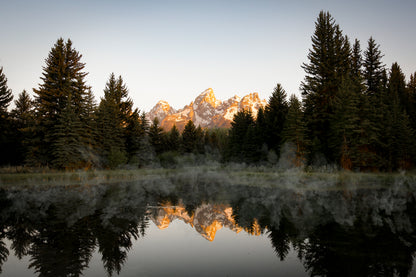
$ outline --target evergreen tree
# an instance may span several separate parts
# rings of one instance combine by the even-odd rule
[[[222,128],[210,128],[205,131],[205,142],[207,149],[209,153],[217,155],[221,154],[224,150],[227,144],[227,139],[228,129]]]
[[[7,79],[3,71],[3,66],[0,69],[0,153],[1,151],[0,160],[0,165],[9,164],[13,161],[14,152],[13,150],[14,146],[13,139],[14,133],[12,129],[12,124],[9,113],[7,109],[13,98],[12,91],[8,88],[7,83]]]
[[[153,162],[156,154],[150,142],[150,137],[149,139],[148,133],[150,128],[149,123],[144,112],[142,112],[140,116],[140,129],[145,131],[145,134],[140,136],[139,143],[139,148],[136,155],[131,157],[130,159],[130,163],[135,164],[137,164],[139,168],[140,167],[147,166]]]
[[[256,132],[258,136],[259,143],[261,144],[265,144],[266,143],[265,136],[266,138],[267,126],[264,112],[264,107],[260,107],[257,113],[256,121],[255,122],[256,128]]]
[[[83,158],[86,168],[99,165],[100,161],[99,160],[97,149],[98,148],[97,141],[98,132],[97,125],[97,105],[94,96],[90,87],[88,87],[87,91],[83,100],[83,101],[79,103],[79,106],[83,106],[79,110],[79,115],[83,134],[81,138],[82,142],[81,154]]]
[[[11,89],[8,88],[7,83],[7,78],[6,78],[4,73],[3,72],[3,67],[0,67],[0,111],[2,116],[5,114],[3,113],[7,113],[7,109],[13,99],[13,97]]]
[[[17,100],[15,100],[15,107],[11,113],[14,123],[14,127],[17,133],[16,142],[16,164],[23,164],[27,156],[28,148],[28,142],[32,135],[31,130],[34,126],[33,107],[33,102],[27,92],[25,90],[19,95]]]
[[[258,111],[255,123],[255,129],[256,143],[260,149],[259,157],[259,161],[265,161],[267,158],[268,151],[267,140],[267,132],[268,126],[266,121],[264,107],[260,107]]]
[[[258,144],[254,119],[253,118],[253,122],[248,128],[246,134],[243,141],[242,142],[242,147],[243,161],[244,161],[250,164],[256,163],[260,161],[260,159],[266,156],[261,154],[265,154],[261,152],[261,145]]]
[[[312,37],[312,49],[310,49],[308,55],[309,63],[302,66],[306,73],[305,79],[301,86],[305,109],[305,115],[308,131],[308,137],[312,141],[311,150],[323,154],[326,159],[333,162],[335,158],[329,146],[334,139],[327,131],[331,128],[330,124],[334,111],[334,99],[343,78],[350,70],[351,65],[350,61],[351,51],[348,38],[343,36],[339,26],[328,12],[321,11],[315,24],[315,31]]]
[[[345,151],[349,150],[353,168],[363,170],[373,170],[380,167],[381,158],[377,151],[380,145],[379,136],[380,130],[379,125],[376,121],[376,106],[369,104],[372,98],[371,94],[365,93],[367,90],[363,69],[363,61],[361,53],[360,42],[356,39],[353,47],[351,61],[351,73],[344,84],[342,91],[340,91],[340,96],[347,96],[348,102],[344,110],[341,106],[341,110],[347,111],[346,119],[354,124],[345,126],[344,130],[354,131],[355,135],[353,141],[346,138],[341,140],[342,150],[341,158],[344,157],[341,167],[347,168]],[[351,91],[352,95],[345,94],[346,91]],[[355,122],[358,116],[359,122]],[[341,100],[340,105],[344,105]],[[349,144],[351,148],[347,148]],[[356,108],[354,103],[357,103]],[[349,113],[356,113],[354,114],[347,114]]]
[[[382,163],[382,159],[379,152],[380,146],[381,145],[379,124],[375,121],[376,116],[375,115],[378,108],[371,104],[370,98],[366,95],[359,94],[359,106],[358,110],[360,119],[359,128],[357,135],[357,159],[353,166],[357,168],[364,171],[373,170],[371,171],[377,170],[381,167]]]
[[[13,98],[12,91],[8,88],[7,83],[7,79],[3,71],[3,66],[0,69],[0,150],[2,154],[0,158],[0,164],[9,163],[11,158],[13,154],[12,150],[10,146],[11,146],[12,127],[10,117],[8,110],[8,106],[9,106]]]
[[[54,127],[54,131],[53,135],[54,137],[51,149],[52,149],[54,159],[52,163],[55,167],[63,169],[74,169],[79,167],[81,153],[79,147],[79,134],[83,131],[82,128],[81,122],[77,116],[71,104],[71,96],[69,96],[67,106],[60,114]]]
[[[364,52],[363,67],[363,74],[365,86],[365,94],[361,100],[361,117],[360,154],[360,168],[373,170],[383,168],[384,164],[383,152],[385,147],[385,142],[382,137],[385,129],[385,121],[388,114],[385,100],[386,86],[387,80],[386,71],[381,60],[383,56],[378,45],[372,37],[369,38],[367,48]]]
[[[153,146],[154,150],[157,155],[161,154],[165,149],[165,145],[166,141],[165,134],[162,128],[160,127],[158,118],[156,117],[153,121],[152,125],[150,127],[148,132],[149,140],[150,144]]]
[[[99,140],[99,146],[102,157],[104,157],[104,165],[105,165],[116,157],[119,162],[127,160],[126,144],[128,132],[132,130],[127,130],[129,119],[133,112],[132,108],[133,102],[128,96],[128,90],[121,76],[116,79],[114,73],[111,74],[104,90],[104,98],[102,98],[99,106],[97,116]]]
[[[390,171],[399,169],[400,168],[409,168],[412,162],[415,152],[415,144],[414,131],[410,126],[410,122],[406,112],[405,106],[401,102],[401,96],[406,99],[405,82],[405,78],[401,71],[401,70],[397,63],[394,63],[391,69],[388,84],[388,89],[384,96],[384,105],[386,108],[384,115],[384,131],[382,137],[384,143],[383,152],[386,162],[386,169]]]
[[[380,51],[379,46],[371,36],[368,42],[368,46],[364,54],[364,60],[363,64],[365,69],[364,72],[364,76],[367,88],[365,92],[371,95],[380,93],[383,86],[383,80],[382,82],[383,76],[384,66],[381,60],[383,56]]]
[[[147,131],[146,122],[142,122],[143,118],[141,117],[138,109],[135,109],[127,119],[125,131],[126,137],[126,148],[128,156],[129,163],[137,163],[137,157],[140,153],[142,141],[143,141]]]
[[[110,99],[106,99],[105,96],[101,100],[97,112],[97,134],[98,152],[101,157],[103,166],[108,166],[110,155],[111,152],[116,153],[116,152],[125,154],[125,148],[123,132],[120,120],[117,116],[117,108],[115,102]]]
[[[236,113],[231,124],[231,128],[229,129],[228,142],[223,155],[223,160],[225,161],[246,162],[250,162],[255,159],[256,153],[253,153],[254,149],[252,148],[253,144],[253,140],[254,132],[250,129],[255,129],[255,122],[252,115],[251,111],[247,110],[243,110]]]
[[[88,146],[85,144],[92,138],[87,138],[90,132],[84,132],[84,126],[86,119],[82,118],[86,104],[91,96],[87,93],[89,88],[85,85],[85,77],[88,74],[82,71],[86,65],[80,61],[82,56],[72,46],[72,42],[68,39],[66,43],[61,37],[54,45],[45,61],[46,65],[43,69],[42,83],[38,89],[34,89],[35,94],[36,121],[36,125],[30,149],[32,162],[40,165],[63,166],[62,164],[53,164],[62,153],[56,148],[59,144],[58,141],[64,140],[60,136],[65,134],[65,132],[54,133],[61,127],[63,118],[67,118],[74,121],[66,123],[69,125],[79,126],[79,128],[73,129],[71,135],[75,140],[77,151],[73,153],[71,159],[76,160],[76,166],[81,167],[88,163],[83,153]],[[66,149],[67,150],[63,151],[67,153],[73,149]],[[71,167],[74,166],[71,162]]]
[[[332,141],[330,146],[339,165],[344,169],[351,170],[356,165],[358,157],[358,135],[360,130],[359,103],[359,95],[357,89],[354,85],[353,81],[347,76],[341,85],[334,101],[335,107],[334,113],[331,124],[331,129],[330,131],[335,139]]]
[[[410,103],[411,103],[410,99],[406,85],[405,76],[397,62],[393,63],[390,71],[390,75],[388,83],[388,88],[391,94],[394,90],[395,94],[396,92],[400,102],[400,106],[403,107],[405,112],[409,113],[411,109],[411,107]]]
[[[173,125],[167,136],[168,136],[168,150],[177,152],[180,150],[180,146],[181,140],[179,131],[175,124]]]
[[[347,111],[346,119],[353,122],[343,129],[351,131],[355,128],[353,141],[346,138],[341,140],[343,153],[348,149],[351,154],[352,167],[356,169],[365,170],[373,170],[379,168],[381,164],[381,158],[377,150],[380,146],[379,136],[380,130],[379,123],[375,120],[379,115],[375,112],[378,108],[374,105],[370,104],[372,99],[377,97],[372,97],[371,94],[365,93],[367,90],[363,69],[363,61],[361,53],[361,49],[359,41],[355,40],[353,47],[351,62],[351,73],[345,84],[350,84],[340,92],[340,96],[347,96],[348,105],[342,110]],[[349,96],[344,93],[349,89],[353,94]],[[340,165],[346,169],[346,163]],[[359,122],[356,122],[356,116],[358,116]],[[347,148],[349,143],[351,148]],[[340,102],[341,106],[345,104]],[[354,103],[357,103],[356,108]],[[344,161],[346,162],[344,154]]]
[[[205,153],[205,133],[201,126],[199,126],[196,128],[196,132],[195,149],[196,153],[203,154]]]
[[[411,126],[413,130],[416,130],[416,71],[415,73],[410,75],[410,79],[407,85],[407,92],[409,99],[409,108],[408,113]]]
[[[33,102],[30,97],[30,95],[25,91],[27,90],[23,90],[18,96],[18,99],[13,103],[15,103],[15,107],[12,111],[12,116],[15,121],[21,126],[25,126],[28,122],[32,120],[33,114]]]
[[[274,150],[278,156],[280,152],[280,148],[282,141],[282,133],[285,122],[288,109],[288,104],[286,98],[286,92],[279,83],[278,83],[269,99],[264,112],[264,118],[266,129],[264,130],[266,141],[268,148]],[[262,116],[260,113],[260,122]]]
[[[356,39],[355,39],[352,50],[351,63],[351,78],[353,79],[355,78],[359,79],[360,83],[361,85],[363,81],[362,65],[363,65],[361,50],[360,41]]]
[[[198,134],[197,130],[192,120],[189,120],[185,126],[185,127],[182,133],[182,148],[183,152],[187,153],[191,153],[197,151],[197,140],[200,134]]]
[[[309,142],[306,137],[306,124],[305,124],[302,110],[301,103],[295,95],[290,96],[288,111],[283,131],[282,132],[282,139],[283,143],[291,143],[294,147],[295,150],[294,165],[298,167],[303,165],[306,163],[307,151]]]
[[[348,78],[351,80],[351,81],[355,91],[357,95],[360,95],[364,93],[365,89],[364,79],[363,72],[363,63],[360,43],[359,40],[355,39],[355,41],[353,45],[351,59],[351,67],[350,74],[343,79]]]

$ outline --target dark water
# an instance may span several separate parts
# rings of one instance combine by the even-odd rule
[[[257,185],[252,186],[196,177],[189,179],[146,181],[69,186],[31,186],[0,189],[0,267],[4,276],[249,276],[415,276],[413,261],[416,249],[416,191],[410,182],[394,182],[380,186],[373,184],[322,188],[305,185],[296,189]]]

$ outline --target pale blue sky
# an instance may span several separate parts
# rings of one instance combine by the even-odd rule
[[[261,98],[267,99],[277,83],[281,83],[289,95],[293,93],[300,95],[299,86],[305,75],[300,64],[306,62],[316,19],[320,10],[329,11],[350,39],[359,38],[362,49],[366,49],[368,37],[373,36],[385,55],[383,61],[389,67],[397,60],[407,77],[416,70],[416,37],[414,33],[416,1],[384,1],[380,0],[342,1],[307,0],[303,1],[197,1],[97,1],[62,1],[58,0],[46,1],[1,0],[0,17],[1,21],[0,62],[8,79],[8,84],[16,97],[24,88],[33,96],[32,88],[38,87],[45,59],[58,37],[71,38],[74,47],[83,55],[82,61],[86,63],[85,71],[89,72],[87,82],[91,86],[98,102],[103,93],[103,89],[111,72],[123,76],[136,107],[148,112],[159,99],[167,100],[174,108],[182,108],[208,87],[212,87],[218,99],[224,100],[236,94],[241,96],[250,92],[259,92]]]

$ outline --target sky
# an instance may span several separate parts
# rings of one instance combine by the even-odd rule
[[[367,41],[372,35],[384,55],[383,61],[389,69],[393,62],[398,62],[407,78],[416,71],[416,37],[414,32],[416,1],[412,0],[387,1],[383,0],[341,1],[334,0],[274,1],[253,0],[161,1],[156,0],[136,1],[79,0],[69,1],[54,0],[48,1],[1,0],[0,19],[2,23],[0,43],[0,64],[16,99],[24,89],[33,96],[32,88],[38,88],[47,56],[58,38],[71,39],[73,46],[82,56],[81,61],[85,63],[84,71],[88,73],[87,84],[91,86],[97,101],[103,96],[103,90],[110,74],[121,75],[127,86],[135,107],[147,112],[160,100],[168,101],[172,107],[178,109],[189,103],[200,93],[211,87],[219,100],[225,100],[235,95],[243,96],[257,91],[262,99],[268,99],[277,83],[281,84],[288,95],[295,94],[300,96],[299,86],[305,75],[301,65],[306,62],[316,19],[321,10],[330,12],[345,34],[353,40],[359,38],[363,51],[367,46]]]

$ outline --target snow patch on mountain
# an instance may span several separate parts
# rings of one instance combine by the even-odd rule
[[[186,123],[190,120],[192,120],[196,126],[201,126],[202,128],[217,127],[229,127],[235,114],[239,111],[243,110],[250,110],[255,117],[260,107],[264,107],[267,103],[266,101],[260,99],[258,93],[251,93],[241,98],[236,95],[224,101],[221,101],[216,98],[212,88],[208,88],[197,96],[193,102],[179,110],[175,110],[165,101],[159,101],[146,116],[152,121],[156,116],[161,123],[161,125],[165,130],[169,130],[175,124],[179,130],[183,130]]]
[[[177,111],[170,106],[167,101],[161,100],[147,113],[147,119],[151,121],[153,121],[157,117],[160,123],[166,116],[177,113]]]

